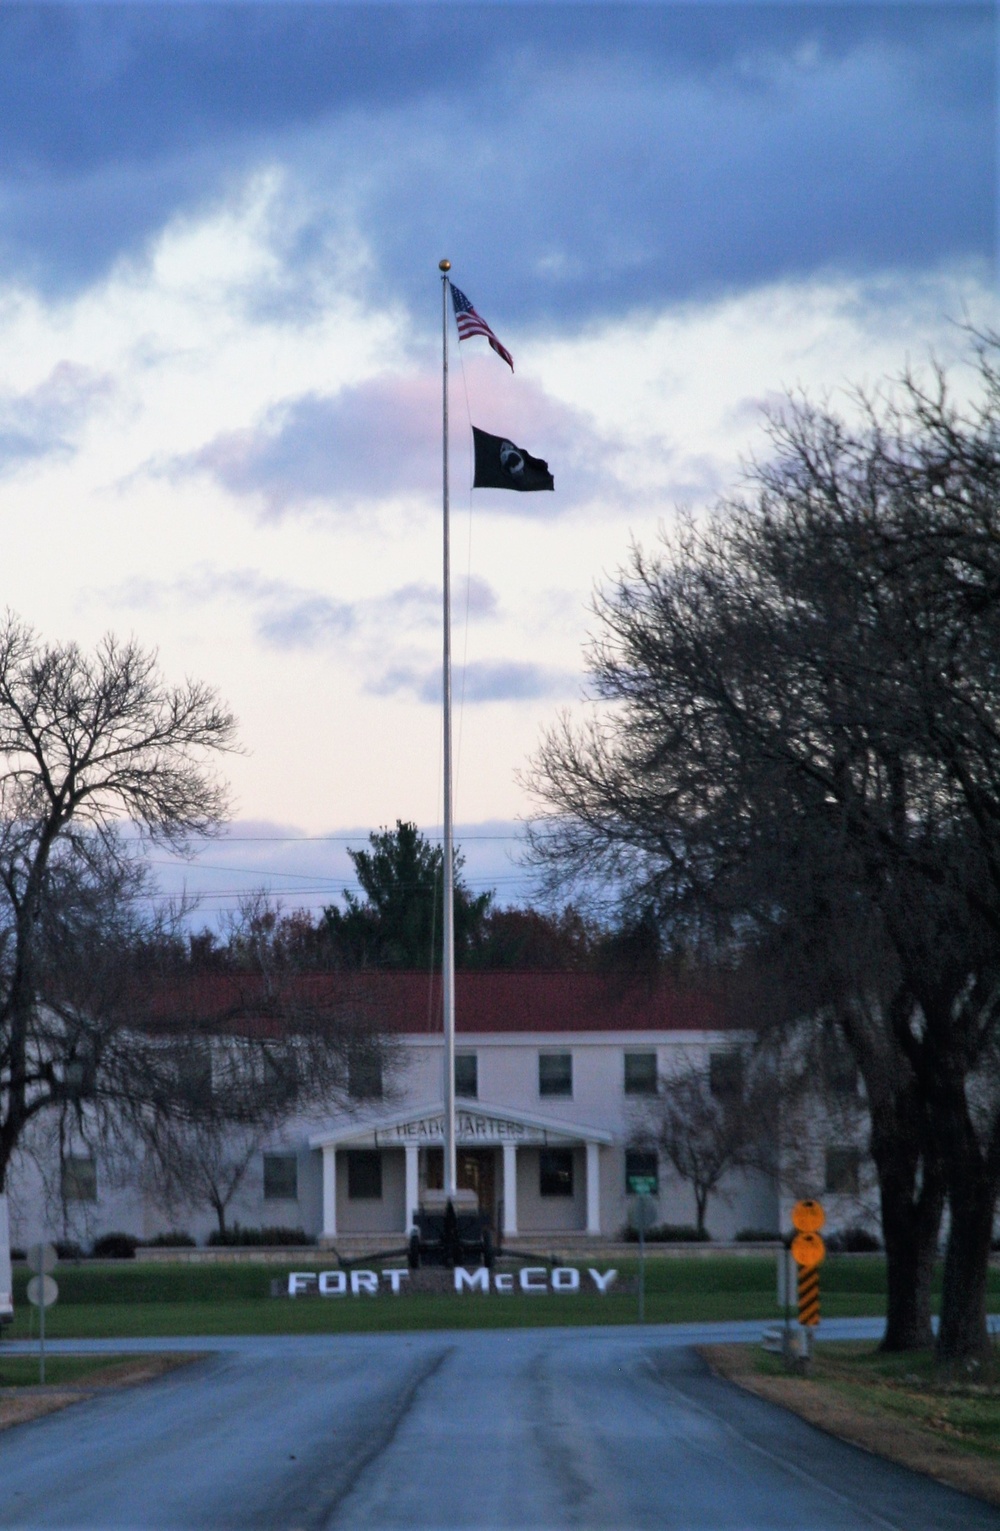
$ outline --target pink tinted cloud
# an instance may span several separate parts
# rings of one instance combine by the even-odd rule
[[[309,392],[273,405],[255,426],[219,435],[197,452],[171,465],[176,472],[206,471],[234,495],[255,498],[269,514],[280,514],[300,505],[324,501],[340,510],[402,494],[437,495],[441,479],[441,382],[435,373],[384,374],[330,396]],[[601,464],[602,444],[591,419],[551,398],[533,381],[497,378],[475,363],[466,369],[467,391],[456,377],[451,390],[452,469],[456,486],[464,486],[472,467],[470,424],[511,438],[534,454],[546,458],[556,476],[556,495],[526,495],[484,490],[482,508],[508,513],[556,515],[607,475]]]

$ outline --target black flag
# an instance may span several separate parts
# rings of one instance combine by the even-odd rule
[[[474,487],[492,487],[521,491],[554,490],[554,480],[545,461],[534,457],[508,439],[489,434],[473,426],[475,453],[475,466]]]

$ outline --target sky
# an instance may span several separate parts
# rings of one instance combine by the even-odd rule
[[[531,897],[531,880],[516,858],[520,823],[537,811],[522,776],[559,708],[583,709],[594,590],[684,508],[700,514],[738,484],[742,462],[766,449],[761,412],[792,389],[823,397],[964,351],[963,324],[997,327],[997,21],[994,6],[954,4],[89,4],[66,5],[8,3],[0,9],[0,518],[6,603],[48,638],[91,646],[109,629],[157,649],[166,677],[213,683],[239,716],[242,753],[223,762],[235,803],[229,831],[182,868],[156,855],[164,890],[200,894],[203,920],[223,919],[250,886],[318,910],[352,880],[346,849],[401,817],[440,832],[441,259],[514,356],[513,375],[482,339],[450,340],[457,819],[468,881],[508,902]],[[556,492],[525,495],[470,488],[472,422],[549,461]]]

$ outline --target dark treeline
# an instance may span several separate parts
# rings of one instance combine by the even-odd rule
[[[345,892],[342,906],[328,905],[317,918],[308,910],[283,911],[263,894],[246,898],[237,916],[221,929],[165,933],[148,951],[149,962],[162,969],[196,972],[239,972],[263,967],[303,971],[440,968],[442,957],[442,852],[411,823],[398,821],[395,828],[372,833],[367,848],[349,851],[362,892]],[[653,924],[640,920],[617,926],[604,925],[570,903],[556,913],[523,906],[498,907],[493,892],[473,893],[462,878],[463,859],[459,850],[455,868],[455,955],[458,968],[480,970],[588,971],[656,970],[660,962],[660,938]]]

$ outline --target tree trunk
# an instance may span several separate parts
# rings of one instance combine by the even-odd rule
[[[885,1331],[880,1346],[883,1351],[901,1351],[930,1348],[933,1343],[931,1316],[932,1281],[943,1208],[943,1188],[938,1184],[931,1189],[925,1188],[917,1199],[893,1196],[891,1179],[881,1183],[882,1224],[886,1255],[887,1302]]]
[[[880,1348],[886,1351],[928,1349],[933,1345],[931,1287],[944,1201],[944,1179],[940,1163],[916,1152],[912,1142],[883,1138],[875,1127],[871,1144],[879,1181],[882,1227],[886,1256],[887,1303],[886,1326]]]
[[[708,1195],[707,1191],[702,1192],[695,1188],[696,1211],[696,1226],[699,1236],[703,1236],[705,1232],[705,1220],[707,1208]]]
[[[949,1361],[979,1358],[991,1352],[987,1323],[987,1288],[989,1257],[997,1187],[980,1162],[965,1166],[965,1172],[950,1176],[949,1199],[951,1220],[945,1260],[941,1315],[937,1344],[938,1359]]]

